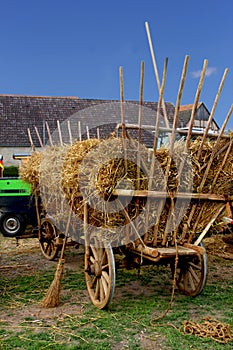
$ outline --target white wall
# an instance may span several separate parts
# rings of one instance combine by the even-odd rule
[[[31,147],[0,147],[0,154],[3,155],[3,162],[4,166],[18,166],[20,165],[20,161],[18,160],[14,160],[13,158],[13,154],[18,153],[27,153],[31,154],[32,152],[32,151]]]

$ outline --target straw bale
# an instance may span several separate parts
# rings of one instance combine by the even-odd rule
[[[23,162],[19,169],[19,175],[21,179],[27,182],[31,185],[32,189],[32,193],[39,193],[39,171],[42,157],[42,153],[36,151],[32,153],[32,154],[27,161],[28,162]]]
[[[20,176],[31,184],[34,191],[39,191],[39,182],[43,187],[43,193],[46,199],[46,206],[54,210],[54,215],[60,216],[64,222],[67,216],[67,212],[64,208],[64,201],[72,208],[75,215],[83,220],[84,216],[83,204],[88,203],[89,226],[97,229],[101,228],[106,230],[106,237],[117,232],[118,238],[122,243],[124,239],[126,226],[129,233],[129,237],[133,237],[133,229],[127,222],[137,220],[137,229],[140,235],[145,234],[144,230],[148,228],[148,239],[159,244],[162,240],[168,221],[172,214],[171,199],[162,200],[162,211],[159,213],[160,199],[149,200],[145,198],[138,199],[132,198],[128,199],[116,198],[113,194],[114,188],[162,191],[167,191],[170,195],[174,195],[178,192],[199,192],[202,179],[212,153],[215,148],[215,155],[201,193],[213,193],[219,195],[233,194],[233,149],[231,149],[224,165],[223,161],[229,144],[229,139],[222,139],[216,149],[216,140],[206,139],[200,158],[196,158],[200,146],[201,138],[197,138],[190,143],[189,150],[184,150],[184,145],[182,141],[175,142],[173,155],[171,155],[168,147],[163,146],[154,152],[155,160],[154,171],[151,175],[151,159],[149,150],[132,139],[125,139],[112,137],[106,140],[93,139],[75,142],[72,146],[63,146],[49,147],[43,152],[35,152],[25,165],[20,168]],[[202,231],[218,210],[221,204],[211,201],[191,202],[176,231],[178,238],[182,235],[183,229],[188,223],[188,219],[193,205],[196,204],[196,210],[189,225],[186,238]],[[215,232],[222,223],[223,213],[212,227]],[[171,243],[174,239],[174,231],[168,234],[167,241]],[[200,212],[202,213],[196,228],[196,232],[193,232],[193,228],[197,221]],[[214,186],[213,181],[219,171],[219,175]],[[169,165],[167,179],[165,175]],[[55,191],[59,188],[59,197]],[[180,168],[184,169],[179,176]],[[149,176],[153,176],[150,183]],[[145,213],[149,209],[149,216]]]

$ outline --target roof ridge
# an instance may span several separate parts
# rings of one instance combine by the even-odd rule
[[[36,98],[56,98],[54,99],[60,98],[75,99],[79,99],[79,97],[75,96],[54,96],[32,95],[16,94],[0,94],[0,97],[19,97]]]

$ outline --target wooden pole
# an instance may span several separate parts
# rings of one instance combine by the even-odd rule
[[[173,122],[172,132],[170,141],[170,145],[169,149],[171,153],[173,152],[175,139],[176,132],[178,121],[180,106],[181,101],[186,77],[188,66],[189,61],[190,57],[187,55],[185,58],[180,83],[179,89],[176,102],[174,117]],[[168,172],[170,167],[169,165]]]
[[[138,189],[140,189],[140,167],[141,163],[140,156],[140,148],[142,133],[142,113],[143,99],[144,81],[144,62],[141,62],[141,66],[140,85],[139,102],[138,121],[138,142],[137,161],[137,180],[138,178],[137,185]]]
[[[159,129],[160,117],[161,103],[162,103],[165,86],[167,71],[167,67],[168,61],[167,57],[164,62],[164,67],[163,74],[162,85],[160,90],[160,94],[157,109],[157,116],[155,126],[154,142],[153,147],[153,153],[155,154],[158,144],[158,139]],[[149,181],[148,185],[149,191],[151,189],[153,176],[155,164],[155,156],[153,156],[151,162],[151,166],[150,170]]]
[[[81,127],[81,123],[82,122],[78,121],[78,133],[79,141],[82,141]]]
[[[189,147],[191,137],[192,133],[192,130],[195,118],[198,105],[200,96],[202,89],[206,72],[207,67],[208,63],[208,60],[204,60],[203,67],[201,75],[197,89],[193,106],[191,114],[188,132],[186,139],[186,149],[190,148]],[[181,173],[183,169],[181,165]]]
[[[174,116],[173,123],[171,138],[170,137],[169,152],[170,156],[166,167],[165,176],[165,180],[167,184],[170,168],[173,155],[174,149],[175,138],[178,121],[180,106],[181,101],[184,87],[184,85],[187,73],[189,58],[190,58],[187,54],[184,61],[184,62],[179,88],[176,103]],[[167,226],[171,217],[174,217],[174,206],[170,208],[169,214],[167,220],[165,231],[169,228]],[[158,227],[158,225],[155,225],[154,232],[154,236],[157,237]],[[163,244],[165,244],[165,240],[167,239],[167,235],[165,233],[165,237],[163,240]],[[177,229],[174,234],[177,235]],[[161,212],[162,208],[160,208]]]
[[[223,161],[217,172],[211,185],[211,191],[209,192],[212,192],[212,190],[214,187],[223,168],[225,164],[232,149],[233,141],[233,139],[231,139],[229,143],[229,145],[224,157]]]
[[[141,143],[142,131],[142,113],[143,99],[144,81],[144,63],[142,60],[141,64],[141,68],[140,83],[140,88],[139,101],[139,105],[138,122],[138,140],[139,144]]]
[[[120,93],[121,117],[122,131],[123,147],[124,153],[124,157],[125,173],[127,170],[127,160],[126,143],[126,136],[125,119],[124,102],[124,86],[123,73],[123,69],[121,66],[119,70],[120,76]]]
[[[51,134],[49,126],[47,122],[46,123],[46,127],[49,139],[50,145],[53,146],[53,143]]]
[[[33,151],[35,151],[35,147],[31,136],[30,128],[27,129],[27,130],[30,144]]]
[[[97,139],[100,140],[100,131],[98,126],[97,131]]]
[[[86,128],[86,132],[88,141],[90,138],[89,129],[87,125]]]
[[[209,128],[211,124],[217,105],[218,101],[222,91],[223,87],[228,71],[228,69],[227,68],[224,72],[223,76],[218,89],[213,106],[209,117],[207,123],[206,128],[201,141],[197,155],[197,160],[199,160],[200,159],[204,144],[205,141],[208,135]],[[197,207],[197,203],[194,203],[191,209],[188,219],[187,224],[184,228],[182,234],[182,240],[184,239],[186,234],[189,227],[194,214]],[[197,222],[195,223],[196,227],[199,220],[199,219],[197,219]],[[222,133],[221,131],[221,135],[222,137]],[[200,219],[200,214],[199,217]]]
[[[69,136],[70,143],[72,146],[73,141],[72,138],[72,134],[71,129],[70,120],[67,120],[67,124]]]
[[[36,126],[34,126],[38,140],[39,140],[40,146],[41,148],[45,148],[44,147],[43,143],[39,134],[39,132]]]
[[[162,84],[160,91],[160,94],[157,109],[157,116],[155,124],[154,144],[153,145],[153,153],[151,161],[151,165],[149,173],[148,190],[151,190],[152,185],[153,181],[153,177],[155,165],[155,153],[157,148],[158,140],[159,125],[160,119],[160,115],[161,103],[162,103],[165,86],[167,72],[167,68],[168,60],[167,57],[164,62],[164,66]],[[145,222],[146,231],[144,238],[145,242],[147,241],[148,237],[148,225],[150,209],[150,201],[148,197],[148,203]],[[162,208],[164,204],[163,198],[160,202],[159,208],[162,210],[161,208]],[[160,217],[160,211],[158,214],[159,214]]]
[[[206,169],[200,185],[199,187],[199,191],[201,192],[204,185],[210,169],[212,163],[216,153],[218,145],[221,139],[221,137],[225,129],[231,115],[233,111],[233,104],[232,104],[230,109],[224,122],[221,129],[220,130],[218,137],[216,141],[210,158]]]
[[[62,147],[63,144],[61,131],[60,124],[59,120],[57,120],[58,133],[59,135],[60,144]]]
[[[205,130],[204,134],[202,138],[200,146],[198,151],[197,158],[198,159],[200,158],[203,148],[204,143],[207,137],[208,132],[215,113],[216,109],[224,84],[228,72],[228,68],[226,68],[223,75],[222,79],[220,83],[218,91],[216,95],[214,103],[209,117]]]
[[[124,88],[123,71],[123,67],[120,67],[119,71],[120,75],[120,91],[121,113],[122,132],[123,139],[124,138],[126,138],[125,121],[124,103]]]
[[[154,69],[156,79],[159,93],[160,93],[161,88],[160,83],[159,75],[156,61],[154,51],[152,42],[150,32],[149,26],[148,22],[145,22],[145,24],[150,50],[151,55]],[[166,107],[163,99],[162,101],[162,105],[164,117],[165,123],[167,128],[168,126],[169,128],[169,123],[167,115]]]
[[[232,105],[226,117],[221,129],[220,130],[218,137],[213,148],[203,177],[200,185],[198,189],[199,193],[203,192],[202,191],[209,172],[211,166],[215,156],[216,156],[217,151],[219,143],[226,127],[228,121],[233,111],[233,105]],[[195,203],[194,205],[193,203],[192,209],[189,216],[187,226],[190,226],[190,224],[197,206],[197,203]],[[199,213],[197,220],[195,222],[193,230],[194,229],[195,230],[198,224],[203,211],[203,206]],[[184,238],[185,233],[186,235],[187,228],[182,234],[182,238]],[[215,177],[214,181],[217,181],[217,178]],[[224,158],[223,161],[224,163]],[[190,242],[190,237],[189,240]]]
[[[203,85],[208,62],[207,60],[204,60],[203,67],[201,74],[195,97],[195,100],[193,105],[190,119],[188,132],[185,143],[185,149],[183,153],[183,156],[180,163],[178,171],[178,179],[180,179],[187,157],[186,151],[189,147],[192,131],[193,126],[199,99],[200,95]],[[164,234],[163,238],[162,245],[166,245],[167,235],[167,231],[166,228]],[[180,210],[181,214],[182,213],[186,204],[184,201]],[[166,227],[167,229],[168,222],[167,220],[167,224]]]
[[[202,240],[209,230],[211,226],[223,210],[225,207],[225,203],[223,206],[222,205],[216,214],[215,214],[211,220],[207,225],[203,231],[194,243],[194,245],[199,245]]]

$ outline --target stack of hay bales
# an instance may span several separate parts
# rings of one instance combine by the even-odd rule
[[[125,211],[119,204],[119,199],[112,194],[116,188],[159,191],[164,190],[174,197],[177,192],[199,192],[199,187],[216,141],[207,139],[204,144],[201,156],[197,158],[201,138],[191,142],[189,149],[189,156],[184,168],[191,167],[192,178],[188,178],[187,172],[182,172],[179,179],[178,175],[179,167],[183,159],[183,153],[178,151],[182,145],[180,141],[176,143],[174,152],[176,159],[172,159],[168,148],[164,147],[159,149],[154,153],[156,160],[155,168],[152,175],[151,188],[148,188],[151,161],[148,148],[132,140],[124,140],[120,138],[111,138],[103,141],[94,139],[79,141],[70,146],[52,147],[47,147],[45,151],[39,153],[35,152],[26,164],[21,167],[20,172],[21,178],[30,183],[35,193],[39,194],[41,178],[43,179],[42,184],[47,183],[47,188],[42,191],[49,194],[46,205],[49,209],[51,197],[53,206],[59,205],[59,209],[54,211],[61,213],[61,200],[55,198],[57,188],[76,216],[83,220],[84,215],[83,204],[88,203],[89,224],[93,227],[99,227],[117,231],[117,235],[121,235],[120,242],[124,243],[125,227],[127,222],[130,234],[132,228],[128,221],[136,222],[140,235],[146,232],[140,231],[150,226],[149,234],[153,242],[154,224],[158,224],[156,244],[160,244],[165,230],[167,219],[171,213],[171,200],[167,199],[164,203],[162,211],[158,213],[159,200],[150,200],[149,217],[146,212],[148,205],[147,198],[131,198]],[[229,144],[229,138],[223,138],[219,144],[201,193],[212,193],[218,195],[233,195],[233,149],[230,150],[228,158],[222,168],[226,149]],[[178,238],[182,235],[183,229],[187,222],[193,204],[198,205],[187,231],[186,240],[190,234],[195,234],[192,230],[201,209],[202,215],[196,228],[196,232],[201,232],[216,213],[221,205],[217,202],[201,200],[197,203],[191,200],[187,211],[180,223],[177,234]],[[211,186],[216,174],[222,167],[214,187]],[[168,178],[163,180],[169,162]],[[216,223],[220,223],[225,213],[223,212]],[[168,242],[172,242],[172,233],[168,238]],[[40,172],[40,164],[44,165]]]

